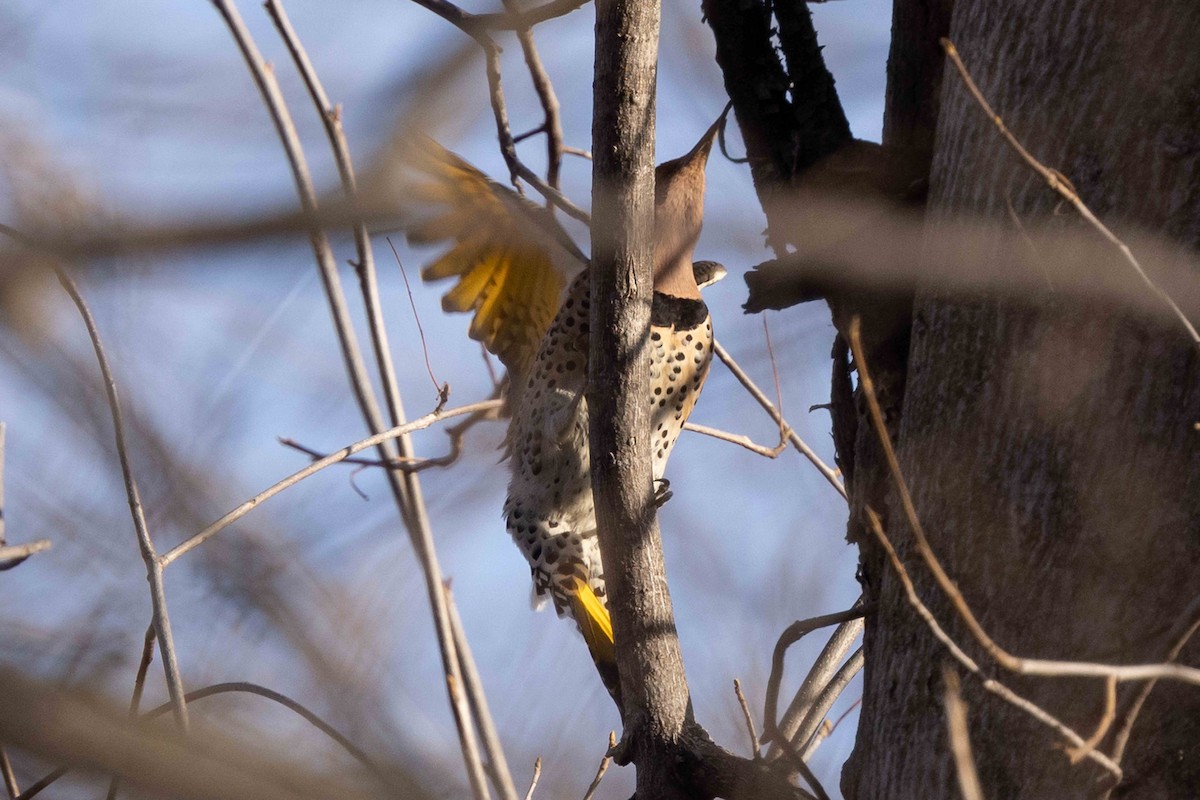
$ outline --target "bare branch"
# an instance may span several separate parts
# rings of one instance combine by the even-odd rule
[[[785,657],[788,649],[809,633],[820,628],[860,619],[868,612],[863,607],[855,607],[845,611],[819,616],[795,622],[788,626],[780,636],[773,650],[771,671],[766,691],[764,705],[764,732],[763,739],[764,743],[780,743],[789,739],[780,729],[778,723],[778,700],[783,674]],[[807,692],[802,691],[797,697],[797,705],[807,707],[811,700],[799,700],[802,696],[815,697],[820,687],[812,681],[806,681]]]
[[[840,623],[817,657],[777,726],[780,733],[790,741],[803,742],[797,738],[797,732],[808,716],[823,688],[835,680],[844,658],[862,632],[864,624],[863,616]],[[777,758],[782,755],[782,749],[774,744],[768,752],[768,758]],[[808,752],[801,754],[808,761]]]
[[[476,41],[483,51],[490,98],[501,151],[510,172],[510,178],[516,187],[518,178],[527,182],[547,200],[570,216],[586,223],[590,222],[590,215],[578,207],[555,188],[549,185],[520,160],[509,122],[500,69],[500,48],[477,22],[475,17],[447,0],[412,0],[454,25]]]
[[[426,428],[440,421],[476,412],[500,407],[502,400],[487,400],[453,409],[430,413],[403,425],[389,429],[338,450],[318,460],[269,487],[230,511],[201,531],[160,557],[161,566],[165,568],[177,559],[240,519],[260,504],[324,468],[342,461],[358,452],[377,446],[381,442]]]
[[[583,800],[592,800],[594,795],[611,764],[613,759],[612,754],[617,745],[617,740],[615,732],[610,732],[608,749],[601,761],[596,774],[584,795]]]
[[[1161,300],[1178,319],[1196,346],[1200,348],[1200,336],[1195,327],[1172,298],[1150,278],[1132,252],[1130,248],[1097,218],[1083,201],[1070,183],[1060,172],[1046,167],[1034,157],[1008,129],[1000,115],[994,111],[972,78],[959,56],[957,49],[949,39],[942,37],[940,43],[976,102],[994,124],[999,132],[1021,159],[1045,180],[1049,188],[1057,193],[1073,206],[1080,215],[1085,220],[1109,242],[1118,249],[1126,261],[1149,290]]]
[[[787,447],[788,442],[785,438],[777,445],[773,447],[757,444],[746,435],[734,434],[708,426],[689,422],[684,424],[684,430],[690,431],[705,435],[727,442],[738,445],[759,455],[772,459],[777,458]]]
[[[967,719],[967,708],[961,697],[959,677],[953,668],[948,665],[943,670],[945,688],[944,701],[947,728],[963,800],[983,800],[982,789],[971,749]]]
[[[133,474],[128,453],[123,419],[116,382],[112,374],[98,330],[89,308],[72,280],[65,272],[57,270],[58,280],[72,300],[86,327],[101,373],[113,426],[117,452],[125,487],[126,494],[150,588],[154,627],[162,658],[167,686],[176,723],[186,732],[189,725],[182,680],[178,666],[163,584],[163,566],[155,549],[147,526],[136,480]]]
[[[1115,678],[1109,677],[1104,684],[1104,707],[1095,731],[1084,743],[1082,747],[1069,750],[1068,757],[1072,764],[1078,763],[1093,749],[1102,741],[1107,734],[1115,718],[1116,712],[1116,689],[1117,683]]]
[[[851,681],[863,668],[865,661],[864,648],[858,647],[820,691],[814,700],[802,723],[791,740],[795,746],[799,748],[802,758],[807,762],[815,748],[818,732],[826,721],[826,715]]]
[[[786,421],[775,406],[757,386],[718,341],[714,340],[713,351],[751,395],[787,434],[788,439],[804,457],[808,459],[843,498],[848,498],[845,488],[838,479],[836,472],[823,462],[820,458],[799,436]]]
[[[752,714],[742,689],[740,682],[736,677],[733,682],[735,694],[741,708],[749,737],[752,757],[756,759],[761,758],[760,750],[761,746]]]
[[[523,800],[532,800],[534,792],[539,781],[542,769],[542,760],[540,756],[535,759],[533,771],[529,787]]]

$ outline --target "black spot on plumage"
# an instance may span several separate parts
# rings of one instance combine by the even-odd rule
[[[536,561],[541,559],[543,554],[542,547],[540,544],[534,546],[530,552],[530,559]]]

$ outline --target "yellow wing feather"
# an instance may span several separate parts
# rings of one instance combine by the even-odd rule
[[[532,361],[544,335],[557,312],[566,277],[554,262],[552,236],[533,219],[544,211],[510,191],[490,181],[482,172],[430,140],[420,150],[416,166],[423,177],[411,186],[412,196],[421,204],[432,208],[430,215],[407,228],[408,240],[419,245],[449,240],[451,248],[421,270],[424,281],[457,278],[457,282],[442,299],[445,311],[475,313],[468,333],[481,342],[513,372],[523,373]]]

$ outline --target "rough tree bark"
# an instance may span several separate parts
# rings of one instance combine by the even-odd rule
[[[997,642],[1021,656],[1127,663],[1161,660],[1183,610],[1200,592],[1200,411],[1200,359],[1186,338],[1123,315],[1071,306],[1048,289],[1039,308],[920,294],[915,311],[899,452],[919,513],[944,564]],[[1196,249],[1200,244],[1200,6],[1192,0],[1169,0],[1135,7],[1117,0],[978,0],[957,7],[950,35],[998,112],[1034,154],[1069,177],[1094,212],[1112,223],[1146,227]],[[877,615],[869,624],[866,682],[856,754],[842,781],[849,798],[959,797],[944,728],[940,676],[944,653],[906,603],[890,568],[882,573]],[[1057,200],[1006,148],[954,75],[944,81],[930,192],[931,213],[1006,218],[1008,200],[1024,219],[1052,214]],[[1102,777],[1090,761],[1071,766],[1055,736],[1017,710],[977,690],[967,679],[971,735],[986,796],[1086,798]],[[1127,778],[1113,796],[1130,798],[1191,797],[1200,785],[1200,691],[1190,686],[1159,684],[1139,718],[1122,764]],[[1015,687],[1087,735],[1100,719],[1104,692],[1097,680],[1010,679]],[[920,592],[944,623],[954,620],[925,570],[906,557]],[[893,510],[892,534],[905,558],[910,537]],[[1122,686],[1118,709],[1125,710],[1137,686]],[[1195,664],[1200,651],[1194,642],[1180,659]],[[959,642],[969,641],[960,625],[948,625]],[[1080,224],[1067,210],[1061,224]]]
[[[597,4],[593,139],[593,199],[590,367],[587,397],[592,423],[590,431],[593,488],[624,704],[623,760],[637,764],[637,796],[644,798],[687,797],[675,777],[671,752],[684,730],[689,698],[666,580],[653,496],[649,436],[647,345],[651,307],[654,205],[655,89],[660,7],[657,0],[600,0]]]

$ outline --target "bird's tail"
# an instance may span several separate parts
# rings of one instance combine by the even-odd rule
[[[586,581],[577,576],[575,590],[571,595],[571,608],[572,614],[584,638],[602,680],[618,706],[618,710],[622,707],[613,636],[611,617],[605,605]]]

